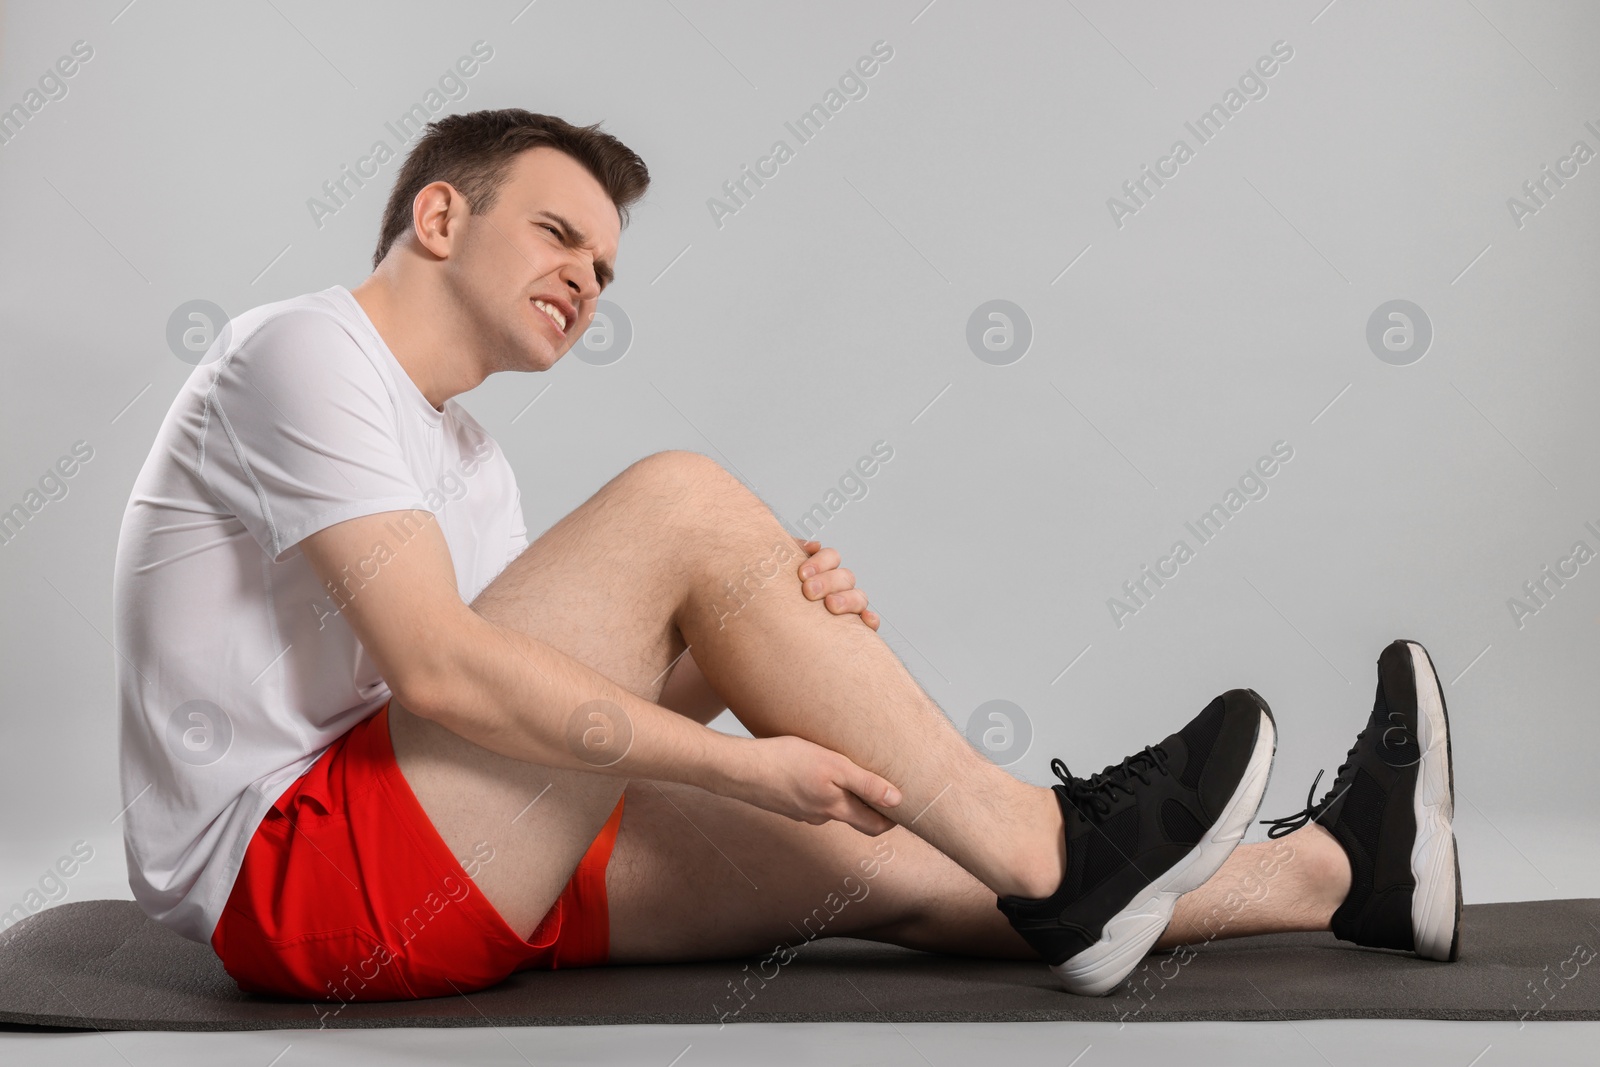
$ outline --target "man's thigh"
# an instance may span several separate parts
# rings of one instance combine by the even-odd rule
[[[691,584],[684,568],[668,565],[682,554],[707,509],[692,506],[696,472],[674,453],[649,456],[617,476],[529,545],[475,600],[472,608],[495,623],[528,632],[647,700],[657,701],[667,670],[686,646],[673,620]],[[399,768],[428,817],[455,856],[481,855],[483,843],[494,849],[494,860],[479,867],[473,882],[519,936],[527,937],[551,906],[611,812],[626,783],[624,778],[584,771],[558,769],[506,757],[483,748],[407,711],[398,701],[391,704],[390,730]]]
[[[610,963],[625,964],[772,955],[780,965],[805,952],[804,943],[823,937],[853,936],[930,950],[1008,958],[1037,958],[995,907],[995,895],[944,854],[901,825],[873,838],[837,821],[813,826],[683,784],[635,780],[628,783],[622,820],[606,875],[610,930]]]

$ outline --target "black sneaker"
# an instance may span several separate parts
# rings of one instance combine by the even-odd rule
[[[1332,916],[1331,930],[1340,939],[1364,946],[1413,951],[1426,958],[1445,961],[1457,960],[1462,906],[1458,858],[1453,830],[1453,772],[1445,702],[1428,653],[1419,643],[1397,640],[1386,647],[1379,657],[1375,706],[1328,793],[1314,805],[1309,803],[1318,781],[1312,783],[1307,809],[1296,815],[1270,821],[1269,837],[1278,838],[1315,820],[1334,835],[1348,855],[1352,874],[1351,892]]]
[[[997,905],[1021,936],[1041,954],[1068,992],[1098,996],[1113,990],[1135,968],[1169,924],[1177,897],[1202,885],[1224,863],[1254,817],[1268,782],[1276,741],[1274,720],[1267,704],[1253,690],[1232,690],[1217,698],[1177,733],[1086,779],[1073,777],[1059,758],[1050,765],[1063,784],[1054,787],[1065,825],[1067,869],[1056,894],[1046,898],[998,897]]]

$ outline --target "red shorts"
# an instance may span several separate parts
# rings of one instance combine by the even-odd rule
[[[389,736],[387,704],[335,741],[268,811],[248,845],[242,866],[210,943],[241,991],[324,1001],[390,1000],[452,995],[486,988],[525,968],[553,969],[605,963],[610,949],[605,873],[624,807],[621,799],[549,912],[527,941],[517,935],[481,893],[432,824],[397,767]]]

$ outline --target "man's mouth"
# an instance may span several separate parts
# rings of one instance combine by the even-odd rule
[[[565,335],[568,320],[561,310],[542,300],[535,299],[531,302],[550,320],[560,334]]]

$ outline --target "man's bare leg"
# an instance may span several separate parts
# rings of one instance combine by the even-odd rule
[[[966,884],[965,922],[952,922],[948,907],[911,887],[879,895],[833,932],[876,931],[921,947],[994,944],[994,955],[1030,955],[993,906],[996,891],[1041,896],[1053,890],[1061,874],[1061,829],[1054,797],[997,769],[969,747],[870,629],[799,595],[792,559],[773,565],[773,546],[794,544],[769,511],[713,462],[679,452],[651,457],[626,471],[533,544],[473,604],[486,618],[533,633],[649,700],[658,698],[661,677],[684,647],[683,634],[697,639],[696,660],[755,734],[793,733],[830,747],[898,782],[907,801],[889,813],[992,883],[986,886],[928,848],[896,871],[944,871],[939,887]],[[464,856],[482,839],[496,846],[496,859],[474,878],[486,896],[524,937],[546,912],[616,801],[619,778],[540,767],[492,754],[394,705],[391,729],[402,771],[449,846]],[[771,848],[741,850],[749,867],[762,858],[832,857],[834,868],[873,841],[840,824],[812,828],[717,797],[731,822],[761,820]],[[655,943],[640,950],[664,959],[738,938],[726,921],[713,923],[710,940],[675,938],[659,919],[661,898],[688,899],[715,919],[723,902],[655,881],[644,893],[654,893]],[[816,871],[792,863],[765,892],[767,926],[755,920],[750,929],[770,936],[773,921],[793,912],[772,887],[789,883],[794,904],[818,900]],[[625,886],[612,929],[625,953],[629,940]],[[625,870],[633,836],[626,816],[613,863]],[[633,783],[629,796],[672,796],[652,783]],[[1048,859],[1023,873],[1006,865],[1042,855]],[[743,599],[728,600],[724,583],[741,582]],[[692,802],[672,804],[693,828]],[[712,833],[695,827],[693,833],[715,845]]]
[[[793,564],[785,562],[771,582],[761,580],[773,567],[749,564],[722,577],[723,596],[708,602],[691,598],[678,622],[708,680],[754,735],[796,734],[838,751],[898,784],[907,799],[888,815],[922,836],[976,877],[982,891],[967,894],[979,916],[977,943],[988,949],[1021,943],[994,905],[994,894],[1040,897],[1052,893],[1061,880],[1064,849],[1059,808],[1049,789],[1020,782],[975,752],[876,634],[850,616],[829,616],[821,605],[793,594]],[[1350,870],[1342,848],[1322,827],[1312,824],[1286,839],[1238,849],[1205,885],[1181,898],[1158,949],[1196,941],[1295,930],[1323,930],[1349,888]],[[764,505],[753,516],[756,545],[793,542]],[[707,477],[739,499],[749,493],[716,464],[707,464]],[[944,915],[935,920],[946,927],[927,939],[949,951],[958,940]],[[1019,854],[1050,857],[1048,865],[1021,871],[1014,865]],[[802,622],[821,613],[826,627],[807,628]],[[896,939],[903,944],[915,928],[902,925]],[[1019,888],[998,888],[1002,879]]]
[[[902,826],[870,839],[840,824],[810,827],[690,787],[635,781],[628,786],[628,808],[607,875],[614,963],[639,963],[727,957],[767,951],[817,936],[851,936],[953,955],[1035,961],[1038,957],[995,906],[995,895],[959,865]],[[1349,864],[1332,836],[1314,824],[1278,841],[1238,847],[1211,881],[1180,899],[1170,927],[1154,950],[1264,933],[1325,930],[1349,887]],[[893,858],[861,870],[860,863],[882,844]]]
[[[856,617],[835,616],[799,591],[799,550],[768,509],[715,462],[692,453],[662,453],[634,464],[539,538],[480,594],[472,607],[490,620],[529,632],[649,700],[658,698],[662,676],[691,639],[700,668],[754,734],[801,736],[842,753],[896,782],[906,799],[887,813],[971,871],[995,892],[1043,896],[1056,888],[1065,862],[1059,811],[1049,790],[1018,781],[977,753],[917,686],[886,644]],[[498,756],[410,713],[398,702],[391,705],[391,732],[400,769],[441,835],[459,857],[486,840],[497,852],[474,881],[518,933],[532,933],[614,806],[624,783],[614,776],[548,768]],[[726,600],[723,583],[739,579],[748,563],[767,576],[739,602]],[[774,545],[794,553],[773,563]]]
[[[765,505],[719,465],[707,459],[694,473],[697,499],[712,504],[721,517],[712,534],[720,546],[703,557],[710,566],[698,576],[674,619],[703,673],[740,721],[756,736],[796,735],[841,753],[897,785],[905,799],[895,808],[879,810],[949,855],[997,894],[1037,897],[1055,892],[1064,871],[1065,850],[1059,806],[1048,789],[1018,780],[978,753],[920,687],[883,639],[853,615],[835,615],[802,594],[794,571],[802,557],[793,539]]]
[[[1213,940],[1276,932],[1329,930],[1331,918],[1350,890],[1352,872],[1342,845],[1320,825],[1313,822],[1281,839],[1237,847],[1222,868],[1205,885],[1181,898],[1168,929],[1153,947],[1158,951]]]

